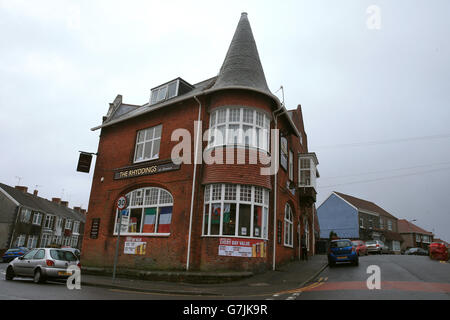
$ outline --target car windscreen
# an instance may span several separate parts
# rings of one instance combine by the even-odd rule
[[[352,243],[349,241],[341,240],[343,241],[337,241],[331,242],[331,248],[340,248],[352,246]]]
[[[50,255],[53,259],[57,260],[70,261],[77,261],[77,259],[73,253],[68,251],[62,250],[50,250]]]
[[[367,240],[366,245],[371,245],[376,244],[376,241],[368,241]]]

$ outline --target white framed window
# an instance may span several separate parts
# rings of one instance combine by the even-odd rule
[[[71,230],[72,229],[72,225],[73,221],[70,219],[66,219],[65,225],[65,229],[67,230]]]
[[[170,230],[174,203],[172,195],[166,189],[152,187],[134,190],[126,195],[128,207],[121,211],[122,217],[121,226],[121,235],[170,235]],[[118,210],[116,210],[116,216],[114,230],[114,235],[118,235],[119,219]]]
[[[44,215],[38,212],[35,212],[33,216],[33,220],[32,224],[35,225],[41,225],[43,216]]]
[[[79,229],[80,223],[79,221],[74,221],[73,226],[73,232],[74,234],[78,234],[79,233]]]
[[[380,220],[380,229],[384,229],[384,221],[381,217]]]
[[[25,223],[29,223],[30,222],[31,214],[31,210],[24,208],[22,208],[21,213],[21,222]]]
[[[359,220],[360,220],[360,228],[364,229],[364,220],[361,216]]]
[[[287,203],[285,207],[284,224],[284,245],[289,247],[293,247],[293,212],[291,206]]]
[[[241,237],[258,238],[267,239],[268,235],[268,214],[269,192],[267,189],[260,187],[247,185],[225,184],[214,184],[205,186],[203,221],[203,236],[220,236]]]
[[[141,130],[137,132],[137,137],[135,151],[134,162],[140,162],[145,161],[154,160],[159,158],[160,145],[161,141],[162,125],[157,126]]]
[[[222,107],[213,111],[210,116],[210,121],[208,143],[208,147],[226,146],[225,145],[254,147],[269,152],[270,122],[270,118],[263,112],[252,108],[233,106],[228,107]]]
[[[150,103],[153,104],[158,103],[158,102],[172,98],[178,95],[179,81],[178,79],[166,84],[152,90],[151,93],[151,98]]]
[[[420,234],[416,234],[416,242],[421,242],[421,235]]]
[[[58,231],[62,230],[63,223],[63,219],[61,217],[57,217],[59,218],[56,218],[56,230],[60,230]]]
[[[318,172],[316,167],[318,163],[317,159],[314,153],[310,153],[306,154],[300,154],[298,160],[299,182],[299,187],[311,187],[316,188],[316,179],[319,177]]]
[[[29,236],[28,239],[27,244],[27,248],[35,248],[37,247],[38,237],[37,235],[31,235],[33,236]]]
[[[22,234],[18,236],[16,240],[16,247],[21,247],[25,245],[25,243],[26,235]]]
[[[53,228],[53,223],[55,216],[50,215],[46,215],[45,217],[44,224],[44,228],[51,229]]]
[[[70,241],[70,245],[72,248],[76,248],[78,243],[79,236],[77,235],[73,235],[72,237],[71,235]]]
[[[63,241],[63,245],[69,247],[70,247],[71,239],[71,237],[64,237]]]
[[[294,156],[292,151],[290,149],[289,151],[289,168],[288,173],[290,182],[291,181],[293,181],[294,177]]]
[[[50,234],[45,233],[43,234],[42,234],[41,238],[40,247],[43,248],[44,248],[50,245],[51,243],[52,235]]]
[[[393,227],[393,224],[391,220],[388,220],[387,222],[388,230],[391,231],[392,231]]]

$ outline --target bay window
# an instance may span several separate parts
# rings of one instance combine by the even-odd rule
[[[212,147],[228,145],[237,145],[258,148],[269,152],[270,118],[264,112],[245,107],[234,107],[224,107],[214,110],[210,116],[210,122],[208,143],[208,147]]]
[[[298,164],[299,176],[299,187],[309,187],[316,188],[316,180],[319,176],[316,166],[318,165],[318,161],[316,155],[313,153],[309,153],[305,154],[299,154]]]
[[[247,237],[268,239],[268,217],[269,191],[261,187],[246,185],[222,184],[205,185],[205,193],[203,227],[203,236],[224,236]]]

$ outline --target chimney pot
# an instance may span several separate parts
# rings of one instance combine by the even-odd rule
[[[15,186],[15,189],[17,189],[25,193],[27,193],[28,187],[24,186]]]

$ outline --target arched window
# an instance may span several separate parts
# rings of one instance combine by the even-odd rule
[[[126,195],[128,207],[121,211],[122,215],[121,228],[121,235],[166,235],[170,234],[170,226],[172,218],[173,204],[173,197],[169,192],[164,189],[153,187],[134,190]],[[118,232],[119,220],[118,212],[116,212],[116,216],[114,232],[115,236]]]
[[[293,247],[293,213],[290,205],[286,204],[285,210],[284,225],[284,233],[285,231],[284,244],[286,246]]]

